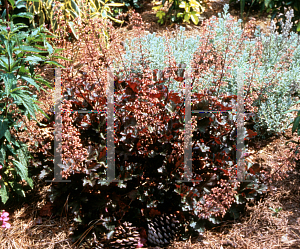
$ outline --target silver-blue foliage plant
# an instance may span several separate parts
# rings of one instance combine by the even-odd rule
[[[292,113],[283,113],[296,103],[296,96],[300,94],[300,38],[298,34],[290,31],[292,24],[293,10],[286,13],[286,23],[282,24],[283,30],[282,34],[278,34],[275,30],[275,24],[272,20],[269,34],[262,33],[259,26],[255,30],[255,39],[246,39],[242,40],[243,31],[241,27],[241,20],[230,22],[229,5],[225,4],[222,14],[218,13],[218,18],[213,17],[208,27],[215,35],[209,42],[221,57],[225,58],[224,67],[221,69],[212,64],[209,70],[201,74],[201,77],[196,77],[192,92],[198,92],[202,90],[216,85],[216,75],[223,75],[222,82],[228,83],[220,86],[219,93],[237,94],[237,73],[238,69],[242,70],[244,76],[243,80],[244,86],[244,98],[246,96],[250,85],[250,95],[255,92],[262,93],[267,97],[256,99],[253,104],[258,108],[254,118],[255,123],[254,130],[259,131],[261,127],[266,129],[268,133],[280,133],[287,129],[292,119]],[[185,28],[180,26],[180,31],[177,37],[169,40],[167,45],[165,37],[157,37],[155,33],[146,35],[139,40],[135,38],[130,41],[126,40],[125,48],[126,52],[123,57],[124,65],[136,72],[142,72],[143,65],[142,62],[146,62],[150,69],[157,69],[161,70],[169,66],[167,48],[169,44],[170,50],[174,57],[177,65],[180,63],[187,63],[187,68],[191,68],[191,63],[198,50],[206,41],[201,40],[199,36],[187,38],[184,34]],[[178,83],[174,81],[170,90],[175,90],[182,92],[178,87]],[[260,53],[262,57],[254,58],[257,53]],[[258,46],[259,41],[262,45]],[[141,51],[143,51],[144,57],[142,55]],[[118,65],[114,66],[118,69]]]

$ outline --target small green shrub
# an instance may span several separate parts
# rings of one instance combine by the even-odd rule
[[[157,10],[156,16],[159,18],[158,23],[163,24],[166,20],[170,20],[173,22],[183,21],[189,23],[190,23],[190,18],[193,22],[196,26],[199,22],[199,18],[200,14],[204,11],[206,5],[206,1],[202,0],[183,0],[167,1],[170,5],[168,8],[167,16],[164,11],[160,10],[164,5],[166,1],[167,0],[163,0],[161,5],[157,6],[158,7],[153,7],[153,9]]]

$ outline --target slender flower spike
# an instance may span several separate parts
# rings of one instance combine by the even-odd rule
[[[8,25],[7,28],[6,28],[9,33],[11,29]]]

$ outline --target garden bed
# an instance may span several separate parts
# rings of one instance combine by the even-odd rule
[[[206,230],[200,237],[192,237],[187,241],[176,241],[167,248],[291,248],[300,248],[300,242],[300,166],[299,161],[293,161],[293,154],[288,151],[290,147],[284,144],[291,140],[297,140],[298,136],[292,133],[290,127],[284,135],[272,136],[265,139],[253,139],[249,144],[248,151],[250,155],[246,160],[254,164],[253,169],[258,171],[265,170],[271,177],[272,183],[270,189],[258,201],[254,200],[247,204],[243,213],[239,219],[235,220],[225,221],[211,230]],[[9,202],[5,209],[10,213],[11,229],[0,230],[0,248],[74,248],[74,241],[70,238],[77,226],[73,219],[67,212],[62,212],[60,216],[53,214],[51,204],[48,197],[50,189],[49,183],[36,177],[34,180],[35,188],[29,192],[25,203]],[[144,34],[155,32],[172,37],[172,31],[178,31],[176,25],[167,28],[156,24],[157,20],[150,9],[151,5],[147,5],[140,12],[148,26]],[[44,111],[48,112],[53,103],[51,99],[52,91],[38,95]],[[124,40],[134,37],[135,30],[130,26],[126,26],[117,30],[118,35]],[[32,128],[35,133],[41,133],[40,138],[45,139],[46,135],[52,136],[53,128],[34,127],[32,122]],[[181,25],[186,27],[186,33],[188,37],[202,34],[201,28],[193,25]],[[227,1],[212,1],[210,6],[214,12],[220,12]],[[262,16],[260,20],[255,19],[256,15],[250,15],[251,24],[266,24],[267,18]],[[39,69],[45,73],[46,77],[50,82],[54,82],[54,73],[45,67]],[[68,212],[68,201],[67,199],[61,205]],[[203,14],[209,17],[211,10]],[[39,119],[43,119],[43,115],[38,115]],[[26,139],[26,132],[22,137]],[[231,14],[237,12],[233,10]],[[82,66],[81,70],[86,69]]]

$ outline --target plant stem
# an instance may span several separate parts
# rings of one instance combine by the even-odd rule
[[[9,11],[8,13],[9,8],[8,4],[8,0],[4,0],[5,4],[6,14],[6,21],[9,22],[9,14],[8,16]]]

